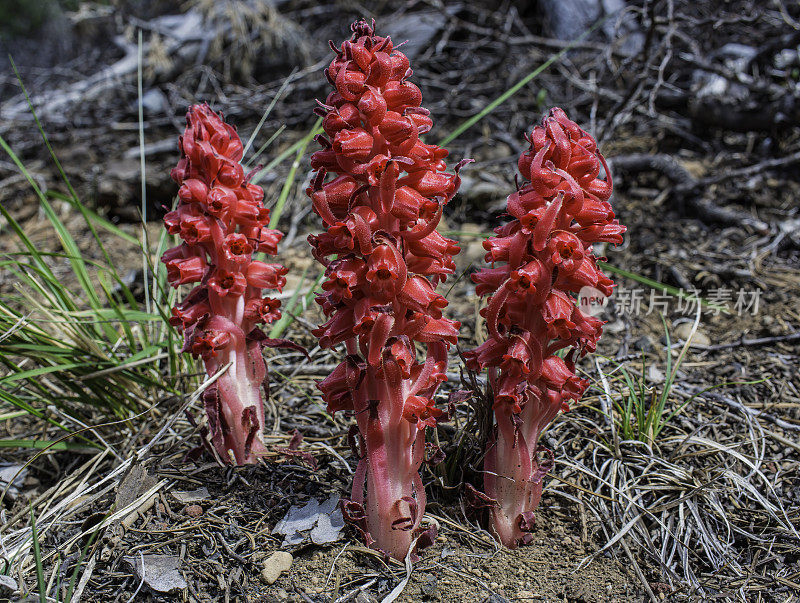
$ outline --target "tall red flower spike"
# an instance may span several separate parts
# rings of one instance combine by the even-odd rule
[[[542,431],[571,400],[579,400],[589,383],[575,374],[574,357],[595,350],[604,322],[583,313],[576,305],[576,295],[583,287],[591,287],[609,297],[614,283],[598,269],[591,245],[598,242],[621,243],[625,227],[619,224],[608,200],[612,192],[612,182],[605,162],[592,137],[567,118],[562,110],[555,107],[529,137],[530,147],[519,159],[519,171],[530,182],[508,197],[507,208],[512,221],[495,229],[496,236],[485,241],[486,261],[494,266],[472,275],[478,295],[490,295],[487,307],[481,310],[488,326],[489,340],[465,355],[472,371],[488,368],[496,426],[488,443],[484,463],[485,494],[492,500],[491,523],[495,535],[507,548],[530,542],[534,511],[541,498],[544,475],[552,468],[553,453],[537,443]],[[555,353],[568,347],[563,358]],[[599,179],[601,165],[607,179]]]
[[[424,459],[426,426],[434,426],[441,411],[434,406],[433,397],[440,383],[446,380],[447,349],[456,342],[459,324],[441,316],[448,303],[434,288],[456,268],[452,258],[460,248],[435,230],[445,204],[454,196],[461,182],[457,174],[444,174],[447,151],[419,140],[433,126],[428,111],[421,107],[421,91],[407,79],[412,75],[407,57],[397,50],[390,39],[374,35],[374,27],[361,20],[352,25],[353,36],[339,48],[330,43],[336,55],[325,75],[335,88],[318,108],[327,137],[317,138],[324,148],[313,155],[311,163],[317,174],[308,190],[314,209],[327,225],[327,232],[309,238],[316,258],[327,268],[323,294],[316,299],[329,319],[314,332],[323,348],[344,343],[348,356],[319,386],[331,413],[342,410],[353,411],[357,420],[359,464],[355,474],[351,500],[343,502],[344,515],[361,529],[366,542],[398,559],[404,559],[417,535],[426,500],[423,485],[418,471]],[[425,361],[419,361],[415,343],[425,344]]]
[[[181,159],[170,175],[180,185],[178,207],[163,218],[168,232],[181,236],[183,243],[167,251],[162,257],[171,286],[198,283],[180,304],[173,309],[170,321],[185,337],[184,351],[203,359],[209,376],[231,362],[229,368],[203,393],[211,444],[222,462],[238,465],[253,463],[266,451],[263,442],[264,410],[261,388],[269,383],[261,346],[273,344],[256,325],[271,322],[280,316],[280,301],[262,296],[262,289],[281,289],[285,283],[286,267],[253,260],[253,252],[276,253],[282,233],[268,228],[269,212],[263,205],[263,189],[249,181],[242,168],[243,145],[234,128],[204,104],[192,106],[187,113],[187,128],[180,139]]]

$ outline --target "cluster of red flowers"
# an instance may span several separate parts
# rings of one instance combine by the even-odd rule
[[[278,300],[262,296],[262,289],[282,289],[286,268],[252,259],[253,252],[275,253],[282,234],[267,227],[270,211],[263,206],[263,189],[248,181],[241,164],[243,145],[235,130],[206,105],[194,105],[187,112],[187,127],[180,141],[182,157],[170,175],[180,185],[178,207],[163,218],[168,232],[181,236],[183,243],[167,251],[162,258],[171,286],[199,283],[174,310],[170,323],[185,335],[184,350],[202,359],[210,376],[229,363],[229,368],[204,394],[211,444],[223,462],[237,464],[252,463],[265,451],[262,439],[264,413],[261,387],[266,383],[266,367],[260,350],[266,338],[257,324],[271,322],[280,316]]]
[[[352,25],[353,36],[339,48],[331,45],[336,54],[326,74],[335,89],[319,107],[326,136],[318,139],[324,148],[311,157],[317,175],[308,191],[315,210],[327,225],[327,232],[309,238],[316,258],[326,267],[325,293],[316,299],[329,319],[315,331],[323,348],[344,342],[348,356],[319,386],[331,412],[353,410],[358,423],[360,456],[350,500],[343,507],[348,518],[360,525],[367,541],[397,558],[404,558],[415,536],[425,505],[424,489],[418,471],[425,453],[425,426],[434,426],[441,411],[434,406],[433,396],[445,377],[448,345],[456,342],[459,324],[441,316],[448,303],[434,288],[455,269],[452,256],[460,251],[456,243],[435,231],[445,204],[454,196],[461,182],[457,174],[444,174],[447,151],[419,140],[433,125],[428,111],[421,107],[422,92],[408,80],[412,73],[407,57],[395,48],[390,38],[374,36],[374,28],[362,20]],[[418,360],[415,341],[427,349],[424,361]],[[326,182],[326,174],[336,175]]]
[[[575,374],[574,357],[594,350],[602,331],[602,321],[583,313],[576,305],[575,295],[587,287],[609,297],[614,283],[598,269],[591,245],[600,242],[621,243],[625,228],[619,224],[608,200],[613,189],[608,169],[591,136],[570,120],[561,109],[555,108],[529,137],[530,147],[519,159],[519,171],[530,182],[508,198],[507,210],[513,220],[495,229],[496,236],[483,243],[487,253],[485,260],[494,266],[472,275],[478,295],[492,294],[483,312],[490,337],[484,344],[466,354],[469,368],[476,370],[488,368],[497,428],[489,442],[484,462],[484,485],[486,495],[493,500],[492,527],[502,543],[510,547],[529,540],[534,510],[542,494],[542,479],[553,459],[537,442],[542,431],[570,401],[579,399],[589,383]],[[563,357],[556,352],[570,348]],[[542,452],[547,454],[546,461],[539,460]],[[599,178],[602,165],[606,179]]]
[[[326,269],[318,301],[327,319],[314,333],[324,349],[344,344],[346,358],[319,385],[330,412],[352,411],[358,425],[351,430],[351,443],[358,460],[350,500],[341,501],[344,517],[360,529],[366,543],[399,560],[432,541],[432,531],[419,528],[427,499],[419,470],[426,457],[425,430],[443,419],[433,399],[446,374],[449,347],[457,342],[460,324],[442,315],[449,302],[435,290],[454,270],[458,244],[436,232],[444,207],[459,189],[461,161],[452,173],[446,173],[446,150],[419,139],[433,127],[406,57],[388,37],[379,37],[364,20],[353,23],[351,38],[338,47],[326,75],[334,89],[318,108],[325,133],[311,162],[316,174],[306,192],[327,231],[308,237],[315,257]],[[552,465],[553,454],[537,443],[543,430],[570,401],[579,399],[589,383],[575,374],[575,359],[595,349],[604,324],[575,304],[580,293],[610,296],[614,283],[599,270],[592,246],[597,243],[621,243],[624,231],[611,208],[612,179],[593,138],[555,108],[531,134],[518,166],[527,183],[508,198],[509,220],[485,244],[489,266],[472,276],[478,294],[491,296],[484,311],[489,339],[464,355],[471,371],[488,370],[494,423],[484,458],[484,494],[472,491],[491,511],[492,528],[499,541],[510,548],[530,541],[533,513],[541,498],[543,477]],[[219,378],[203,393],[208,422],[205,442],[222,462],[238,465],[255,462],[266,452],[262,435],[267,374],[262,346],[300,347],[283,340],[269,340],[257,325],[278,319],[280,302],[262,295],[262,289],[282,289],[286,268],[252,259],[255,252],[275,254],[282,233],[268,228],[269,212],[263,205],[263,190],[250,182],[241,165],[243,146],[234,129],[206,105],[191,106],[180,145],[183,156],[171,175],[180,185],[178,207],[164,218],[168,231],[184,241],[163,256],[171,286],[195,285],[169,320],[185,337],[184,351],[203,359],[208,374]],[[442,457],[440,450],[427,460],[433,465]]]

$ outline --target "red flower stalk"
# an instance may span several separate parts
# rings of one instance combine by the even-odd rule
[[[441,316],[447,302],[434,288],[454,270],[453,256],[460,250],[454,241],[444,238],[435,230],[445,204],[454,196],[461,182],[457,174],[444,174],[446,150],[422,142],[419,137],[433,126],[418,88],[408,80],[412,73],[408,59],[386,38],[374,35],[374,27],[361,20],[352,25],[353,36],[338,49],[331,43],[336,55],[325,75],[335,88],[318,110],[327,136],[318,139],[324,148],[313,155],[312,164],[318,174],[307,191],[317,213],[327,225],[327,232],[309,238],[316,258],[326,267],[325,291],[317,300],[329,320],[315,331],[323,348],[344,342],[348,356],[319,386],[331,412],[344,410],[356,413],[360,458],[353,485],[351,500],[343,503],[344,516],[359,526],[367,543],[401,560],[412,546],[425,506],[424,488],[418,471],[425,455],[425,426],[434,426],[442,411],[434,406],[433,397],[446,372],[448,346],[456,342],[459,324]],[[425,360],[417,358],[416,343],[425,344]]]
[[[533,513],[541,497],[544,476],[552,466],[553,453],[537,443],[542,431],[571,400],[579,400],[589,383],[575,374],[574,358],[594,350],[604,323],[577,308],[575,295],[588,286],[609,297],[614,283],[598,269],[591,245],[597,242],[621,243],[625,227],[620,225],[608,201],[613,188],[609,171],[591,136],[570,121],[562,110],[555,107],[529,137],[530,147],[519,159],[519,171],[530,182],[508,197],[507,208],[512,221],[495,229],[496,236],[485,241],[486,261],[494,266],[472,275],[478,295],[490,294],[487,307],[481,311],[487,322],[489,337],[485,343],[465,355],[472,371],[488,368],[496,426],[490,437],[484,459],[484,485],[486,495],[492,500],[491,527],[501,543],[511,548],[531,540]],[[563,359],[555,353],[569,347]],[[601,165],[607,179],[599,179]]]
[[[268,228],[269,212],[262,204],[264,190],[249,181],[242,168],[243,145],[234,128],[204,104],[192,106],[187,113],[187,128],[180,139],[181,159],[170,175],[180,185],[177,208],[166,215],[164,221],[170,234],[179,234],[184,243],[167,251],[163,256],[170,285],[198,284],[174,310],[170,323],[186,336],[183,350],[203,359],[209,376],[231,362],[229,368],[203,393],[211,444],[222,462],[238,465],[253,463],[266,451],[263,442],[264,409],[261,386],[267,387],[267,373],[261,346],[273,344],[256,325],[280,318],[280,301],[262,296],[263,288],[280,290],[285,283],[286,267],[253,260],[253,252],[275,253],[282,234]]]

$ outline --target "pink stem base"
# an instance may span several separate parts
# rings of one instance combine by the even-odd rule
[[[544,478],[552,463],[540,463],[537,453],[537,443],[541,430],[553,420],[558,410],[531,398],[520,414],[521,423],[515,430],[510,413],[497,412],[497,426],[489,441],[484,462],[484,488],[486,495],[498,503],[491,510],[491,528],[498,540],[507,548],[515,548],[520,544],[528,544],[532,539],[530,532],[533,525],[533,512],[541,500]]]

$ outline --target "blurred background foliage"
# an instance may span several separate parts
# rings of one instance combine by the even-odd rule
[[[80,4],[79,0],[0,0],[0,38],[7,39],[22,35],[28,35],[39,29],[50,20],[58,17],[65,11],[77,10]]]

